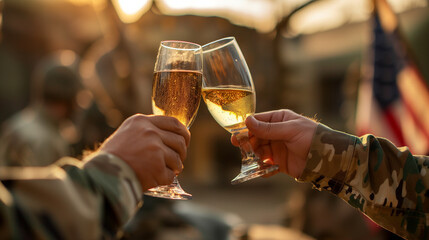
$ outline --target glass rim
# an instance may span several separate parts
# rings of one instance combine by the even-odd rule
[[[236,42],[236,41],[235,37],[231,36],[227,37],[225,37],[211,42],[203,45],[202,47],[203,51],[204,52],[208,52],[216,50],[234,42]],[[221,43],[219,42],[225,42],[213,48],[207,49],[209,50],[204,50],[204,48],[217,43]]]
[[[160,44],[160,46],[167,48],[176,50],[189,51],[197,51],[202,50],[202,46],[199,44],[187,41],[177,40],[162,40]],[[178,43],[187,44],[191,46],[194,46],[194,48],[185,48],[173,47],[165,44],[167,44],[168,43]]]

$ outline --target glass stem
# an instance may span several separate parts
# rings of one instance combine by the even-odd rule
[[[278,166],[271,163],[266,163],[265,161],[261,161],[260,157],[256,155],[253,149],[248,136],[248,132],[247,128],[243,128],[233,133],[236,137],[239,144],[242,156],[241,170],[239,174],[231,181],[232,184],[236,184],[244,182],[258,177],[277,170]]]
[[[177,178],[177,176],[175,176],[173,181],[172,184],[177,186],[180,187],[180,184]]]
[[[248,132],[249,131],[242,131],[235,133],[236,136],[238,141],[242,156],[242,162],[241,171],[244,172],[251,169],[255,167],[255,164],[259,159],[254,152],[251,145],[249,141]]]

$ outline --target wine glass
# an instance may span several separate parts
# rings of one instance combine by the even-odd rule
[[[255,154],[249,142],[248,131],[244,121],[248,117],[255,113],[256,98],[255,91],[251,75],[242,53],[234,37],[227,37],[207,44],[203,46],[204,73],[202,95],[209,111],[218,124],[237,137],[242,155],[241,172],[230,182],[233,184],[241,183],[277,170],[278,166],[262,160]]]
[[[175,117],[189,129],[197,114],[200,102],[202,85],[202,69],[203,71],[202,49],[200,45],[188,42],[170,40],[172,41],[162,41],[160,45],[154,71],[152,91],[152,109],[154,114]],[[152,188],[145,192],[145,195],[171,199],[180,199],[184,200],[191,199],[192,195],[184,191],[175,176],[173,183],[169,185]]]

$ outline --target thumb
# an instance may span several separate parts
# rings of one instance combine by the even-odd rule
[[[283,140],[288,137],[287,136],[289,131],[287,122],[275,122],[273,123],[269,122],[265,122],[257,120],[254,116],[249,116],[246,120],[246,124],[248,128],[252,133],[256,137],[268,140]]]

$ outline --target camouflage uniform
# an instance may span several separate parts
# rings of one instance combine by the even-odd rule
[[[315,188],[329,191],[364,213],[379,225],[407,239],[428,239],[429,197],[429,156],[413,156],[407,148],[397,148],[388,140],[368,135],[359,138],[345,133],[333,130],[321,124],[317,128],[307,159],[307,164],[298,181],[312,182]]]
[[[108,239],[115,238],[119,229],[132,215],[141,199],[142,191],[135,174],[127,164],[113,155],[107,153],[99,152],[90,156],[89,161],[82,162],[72,158],[63,158],[54,165],[46,167],[0,167],[0,235],[2,239]]]
[[[0,143],[0,165],[5,166],[46,166],[53,163],[62,157],[71,155],[71,144],[78,140],[78,134],[72,121],[79,118],[76,99],[82,88],[81,80],[77,70],[78,62],[78,56],[73,52],[69,50],[59,50],[44,58],[36,65],[31,77],[32,83],[32,98],[30,104],[24,109],[15,114],[11,117],[2,125]],[[69,59],[74,61],[63,61]]]
[[[61,135],[57,127],[49,117],[43,107],[36,104],[17,113],[6,122],[2,129],[2,134],[0,138],[0,166],[46,166],[53,163],[62,157],[71,155],[69,144]]]

